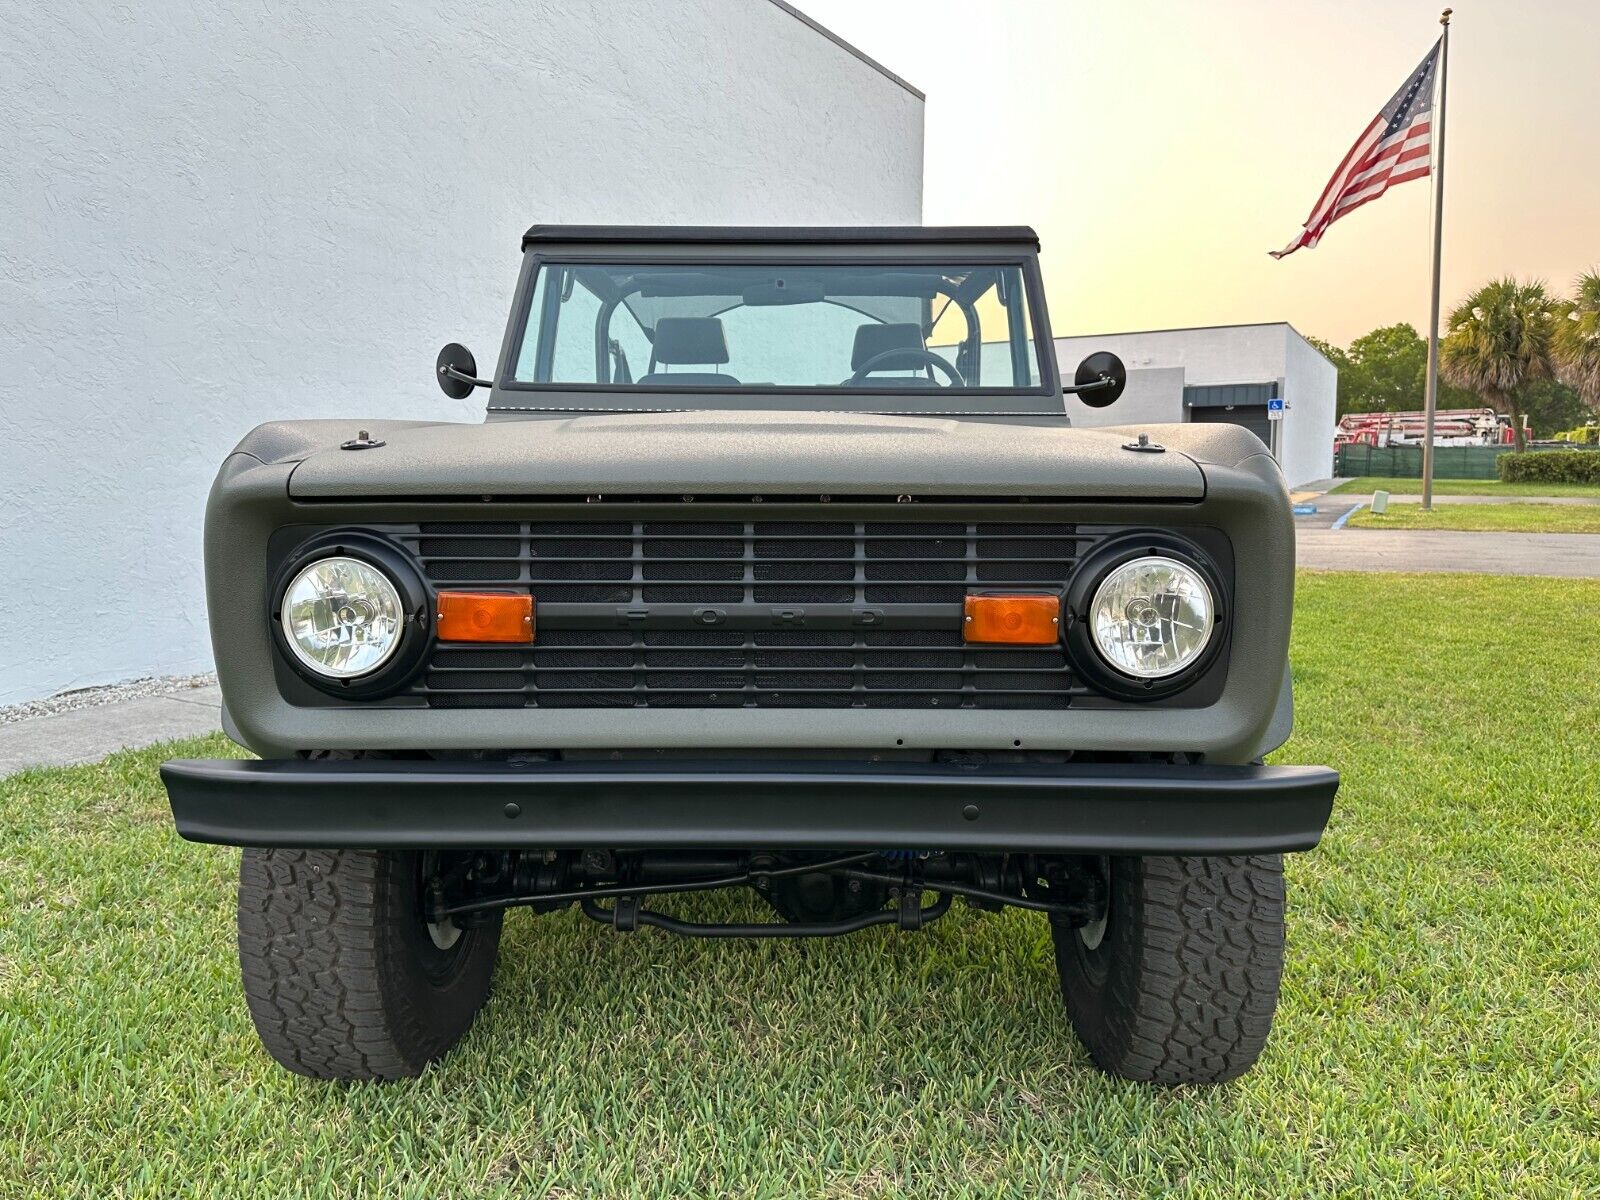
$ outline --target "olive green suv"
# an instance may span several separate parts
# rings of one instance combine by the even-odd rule
[[[1317,843],[1339,782],[1328,768],[1261,765],[1292,727],[1288,650],[1295,560],[1289,500],[1276,461],[1249,431],[1216,423],[1072,428],[1063,395],[1109,406],[1127,384],[1122,363],[1100,352],[1059,377],[1032,232],[1022,228],[795,229],[533,227],[498,361],[487,377],[458,343],[438,355],[437,381],[458,406],[485,388],[485,421],[305,420],[259,426],[224,460],[209,501],[205,545],[209,613],[229,735],[259,759],[168,762],[162,771],[183,837],[245,847],[238,900],[240,958],[248,1003],[266,1050],[291,1070],[326,1079],[414,1075],[463,1036],[489,991],[505,911],[577,911],[610,929],[731,938],[836,936],[881,925],[908,932],[1010,906],[1049,921],[1068,1016],[1096,1064],[1119,1076],[1161,1083],[1227,1080],[1252,1065],[1272,1024],[1285,944],[1281,854]],[[673,911],[672,893],[748,887],[762,900],[747,923],[707,923]]]

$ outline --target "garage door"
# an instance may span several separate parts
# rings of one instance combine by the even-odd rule
[[[1205,407],[1194,407],[1189,410],[1190,421],[1198,423],[1230,423],[1242,426],[1270,445],[1270,424],[1266,404]]]

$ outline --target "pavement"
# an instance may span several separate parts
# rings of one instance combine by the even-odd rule
[[[1511,575],[1600,578],[1600,534],[1541,534],[1400,530],[1374,530],[1297,526],[1297,564],[1304,569],[1389,572],[1457,572]]]
[[[1530,504],[1567,506],[1600,506],[1600,497],[1552,496],[1435,495],[1433,501],[1434,506]],[[1369,505],[1373,498],[1372,494],[1343,493],[1325,497],[1327,503],[1335,505]],[[1411,495],[1391,492],[1389,499],[1390,504],[1421,504],[1421,494]]]
[[[1600,535],[1587,534],[1463,532],[1459,531],[1350,529],[1341,523],[1355,511],[1370,504],[1372,495],[1326,493],[1341,480],[1333,479],[1306,485],[1292,495],[1297,506],[1315,505],[1317,512],[1296,516],[1297,564],[1306,569],[1386,572],[1456,572],[1535,576],[1600,578]],[[1435,504],[1521,503],[1600,504],[1593,498],[1561,497],[1434,496]],[[1420,497],[1391,494],[1391,503],[1420,503]]]
[[[120,749],[144,746],[161,741],[205,735],[220,729],[221,691],[215,684],[82,707],[0,724],[0,778],[31,767],[68,765],[96,761]]]

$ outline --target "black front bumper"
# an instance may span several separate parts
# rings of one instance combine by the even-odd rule
[[[174,760],[161,767],[179,833],[192,841],[263,847],[339,848],[556,847],[657,848],[870,848],[1053,853],[1211,855],[1306,850],[1318,843],[1338,785],[1338,773],[1322,767],[993,764],[976,767],[936,764],[801,762],[560,762],[521,764],[410,761]]]

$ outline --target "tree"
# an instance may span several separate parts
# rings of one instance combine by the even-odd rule
[[[1551,340],[1556,313],[1563,303],[1549,296],[1541,282],[1520,283],[1511,276],[1486,283],[1454,308],[1447,323],[1448,332],[1441,344],[1441,373],[1453,384],[1476,392],[1489,405],[1511,415],[1516,451],[1526,449],[1523,422],[1525,389],[1533,382],[1551,377]]]
[[[1525,386],[1522,395],[1522,410],[1535,437],[1550,437],[1559,432],[1583,426],[1594,415],[1576,390],[1555,379],[1534,380]]]
[[[1590,270],[1575,281],[1575,299],[1556,320],[1551,347],[1557,376],[1577,393],[1587,407],[1600,409],[1600,271]]]
[[[1354,340],[1349,347],[1349,356],[1358,369],[1352,379],[1349,411],[1362,412],[1411,410],[1423,407],[1427,359],[1427,344],[1410,324],[1402,323],[1376,329]]]
[[[1427,358],[1427,343],[1408,322],[1375,329],[1353,341],[1347,351],[1315,339],[1309,339],[1338,368],[1337,409],[1341,415],[1348,413],[1421,410],[1424,406]],[[1439,408],[1463,407],[1474,402],[1471,394],[1442,383],[1438,400]]]

